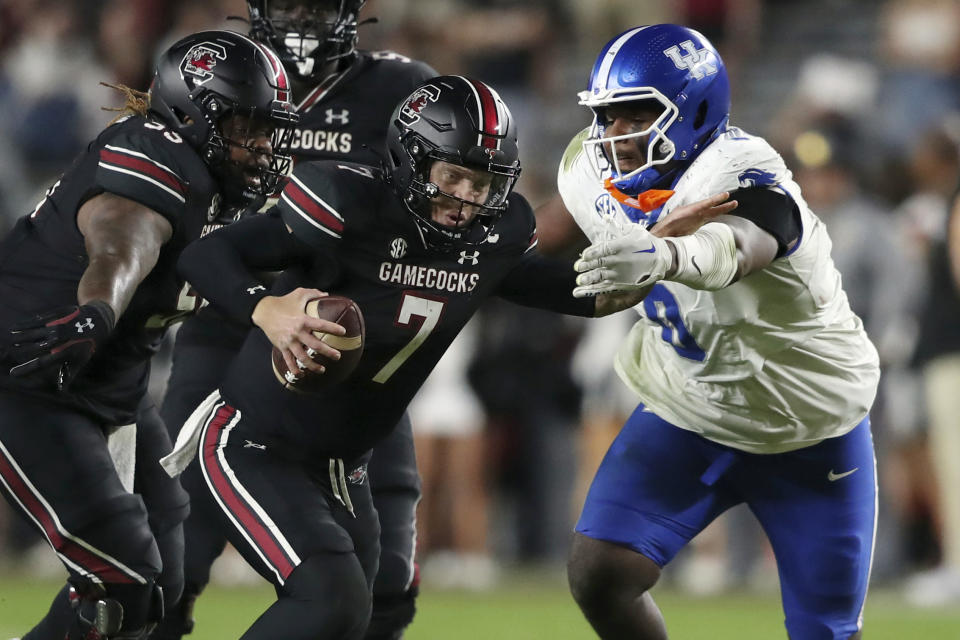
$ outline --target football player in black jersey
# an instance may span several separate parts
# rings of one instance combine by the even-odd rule
[[[40,529],[69,572],[68,586],[58,596],[49,614],[25,639],[144,638],[161,615],[164,597],[172,604],[182,589],[180,521],[187,515],[187,498],[177,483],[163,477],[157,459],[172,447],[146,396],[150,359],[170,320],[192,310],[193,303],[174,267],[181,251],[219,211],[222,203],[264,198],[278,188],[291,160],[272,151],[285,144],[295,120],[288,79],[276,54],[248,37],[225,31],[199,32],[176,43],[161,56],[149,95],[125,88],[128,113],[106,128],[71,165],[31,213],[21,218],[0,244],[0,480],[6,499]],[[134,421],[143,432],[129,439]]]
[[[376,165],[385,154],[386,129],[392,107],[426,79],[437,75],[429,66],[388,51],[375,52],[356,49],[358,16],[363,0],[249,0],[250,36],[270,46],[280,57],[290,77],[300,121],[292,136],[290,151],[296,163],[309,160],[337,160]],[[367,640],[391,640],[400,637],[414,616],[417,588],[414,563],[416,506],[421,495],[409,418],[404,414],[391,436],[376,448],[370,466],[370,478],[381,527],[380,569],[375,583],[373,613]],[[249,326],[228,321],[215,307],[207,306],[182,324],[175,340],[172,369],[160,414],[174,435],[200,401],[218,386],[230,360],[240,349]],[[227,541],[217,522],[218,507],[210,502],[199,469],[195,464],[182,475],[183,486],[192,497],[191,513],[184,525],[186,586],[180,603],[166,613],[165,619],[153,634],[154,640],[176,640],[193,628],[193,603],[209,580],[210,568]],[[230,222],[234,216],[228,214],[220,223]]]
[[[436,362],[485,298],[496,294],[518,303],[586,317],[625,309],[635,300],[611,295],[579,300],[569,295],[576,276],[568,263],[539,256],[533,211],[523,197],[511,191],[520,170],[515,123],[500,97],[485,83],[457,76],[443,76],[427,81],[399,103],[388,123],[389,167],[336,161],[300,163],[275,208],[211,233],[185,251],[179,269],[201,294],[234,319],[255,325],[218,389],[206,399],[182,429],[175,452],[163,462],[175,473],[196,456],[212,502],[218,505],[223,529],[248,562],[277,588],[278,599],[242,638],[361,638],[370,616],[372,583],[377,570],[379,527],[365,471],[370,449],[387,437]],[[364,314],[367,336],[361,361],[349,379],[314,396],[288,391],[276,381],[271,364],[271,346],[280,348],[291,371],[300,366],[319,372],[308,351],[331,352],[311,331],[342,333],[342,327],[304,314],[306,300],[323,295],[323,289],[354,299]],[[254,269],[287,269],[267,292]]]

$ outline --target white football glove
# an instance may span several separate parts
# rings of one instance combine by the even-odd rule
[[[664,278],[673,261],[673,254],[667,241],[655,236],[640,224],[628,223],[622,224],[609,217],[603,222],[610,227],[602,234],[602,238],[584,250],[574,267],[579,274],[573,293],[576,298],[590,297],[607,293],[639,290]]]

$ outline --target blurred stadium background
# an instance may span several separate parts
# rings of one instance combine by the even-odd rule
[[[361,48],[393,50],[426,61],[442,73],[466,73],[497,87],[518,118],[524,170],[518,188],[536,206],[553,194],[556,165],[567,141],[590,117],[576,102],[597,51],[611,36],[637,23],[678,22],[700,29],[719,47],[732,76],[734,123],[766,137],[788,158],[810,204],[828,226],[847,293],[881,353],[885,379],[873,418],[881,485],[880,525],[865,624],[869,638],[960,638],[960,477],[949,475],[960,452],[960,414],[931,428],[930,409],[940,399],[923,391],[938,367],[956,367],[960,354],[960,324],[942,321],[960,308],[944,251],[949,208],[960,176],[960,1],[940,0],[369,0],[361,16],[380,19],[361,28]],[[413,408],[426,491],[420,514],[423,592],[410,640],[441,638],[584,638],[592,635],[566,591],[563,566],[567,542],[590,477],[631,402],[609,369],[612,350],[629,325],[629,317],[589,324],[491,303],[441,368],[443,375]],[[98,84],[105,81],[146,89],[155,54],[185,33],[220,26],[244,31],[244,23],[224,19],[247,14],[243,0],[0,0],[0,232],[31,209],[76,151],[111,119],[116,94]],[[784,638],[775,569],[763,537],[747,512],[735,509],[703,534],[670,568],[657,592],[674,638]],[[0,503],[0,639],[21,633],[44,613],[63,572],[35,535]],[[197,639],[236,637],[272,598],[272,591],[229,553],[216,564],[214,583],[198,605]],[[159,354],[151,393],[161,397],[167,373],[166,353]],[[551,222],[542,220],[541,237],[549,235]]]

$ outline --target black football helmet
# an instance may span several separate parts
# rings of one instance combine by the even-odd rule
[[[293,128],[298,121],[291,99],[289,80],[279,58],[265,46],[243,35],[229,31],[205,31],[188,36],[168,48],[160,58],[150,90],[150,111],[200,153],[213,174],[221,181],[224,197],[229,200],[250,200],[269,196],[278,190],[290,167],[290,156],[285,154]],[[240,133],[229,138],[221,129],[224,119],[234,115],[244,116],[250,133],[254,127],[269,131],[271,150],[256,148],[235,139],[249,140],[253,137]],[[230,146],[240,146],[256,154],[258,160],[256,168],[238,165],[230,160]]]
[[[482,81],[460,76],[439,76],[427,81],[397,105],[391,117],[387,135],[390,182],[414,217],[426,245],[433,248],[479,244],[485,241],[507,206],[507,199],[520,173],[519,153],[515,121],[506,105],[493,89]],[[437,160],[490,173],[490,187],[484,202],[468,201],[443,191],[430,180],[430,169]],[[441,196],[460,202],[460,206],[476,206],[478,212],[469,225],[462,227],[445,226],[432,219],[431,199]]]
[[[317,80],[328,71],[328,64],[352,55],[356,49],[359,12],[366,0],[247,0],[251,29],[250,34],[254,39],[269,44],[278,54],[289,72],[304,80]]]

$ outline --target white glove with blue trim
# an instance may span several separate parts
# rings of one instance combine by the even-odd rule
[[[605,231],[603,239],[596,242],[583,251],[580,258],[574,265],[574,269],[579,273],[573,293],[574,297],[580,298],[615,292],[634,291],[651,285],[665,277],[673,262],[673,253],[667,240],[655,236],[640,224],[630,223],[622,224],[608,216],[604,223],[609,226]]]

